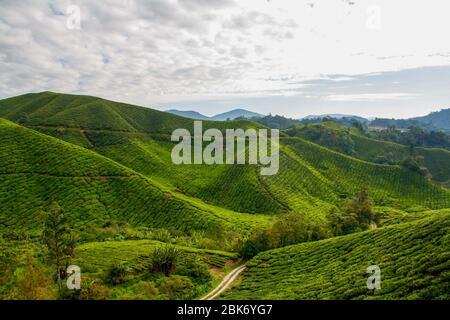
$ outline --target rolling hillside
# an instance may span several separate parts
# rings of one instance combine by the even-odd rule
[[[140,174],[94,152],[23,127],[6,120],[0,120],[0,201],[1,205],[0,226],[2,230],[13,228],[38,232],[41,225],[39,211],[44,209],[53,201],[58,201],[76,224],[102,224],[109,221],[124,221],[137,225],[173,228],[186,232],[197,230],[208,230],[215,232],[222,227],[226,230],[233,230],[244,233],[257,225],[266,223],[264,217],[249,219],[249,215],[237,214],[227,210],[207,205],[196,199],[192,199],[181,194],[176,194]]]
[[[252,220],[265,219],[258,214],[271,214],[292,211],[300,212],[318,223],[324,224],[327,213],[343,197],[351,195],[366,186],[378,205],[387,205],[406,209],[419,206],[431,209],[450,207],[450,195],[449,191],[433,185],[418,175],[395,166],[378,165],[342,155],[296,137],[280,139],[280,172],[274,176],[260,176],[256,166],[242,165],[229,166],[223,165],[173,165],[170,159],[171,144],[169,134],[178,127],[192,128],[192,120],[146,108],[131,106],[91,97],[64,95],[47,92],[17,97],[0,101],[0,115],[15,120],[41,132],[91,150],[91,154],[99,154],[159,187],[163,194],[167,192],[186,202],[197,202],[214,212],[226,212],[226,216],[235,216],[235,212],[256,214]],[[204,122],[204,127],[233,128],[250,128],[258,125],[247,121],[230,122]],[[102,118],[103,113],[115,115]]]
[[[419,125],[423,127],[428,130],[440,131],[441,130],[450,133],[450,108],[446,108],[436,112],[432,112],[425,116],[417,117],[406,119],[392,119],[378,118],[372,121],[370,124],[372,126],[384,127],[395,126],[398,128],[406,128],[413,125]]]
[[[450,287],[450,210],[444,210],[420,220],[350,235],[315,242],[296,245],[264,252],[249,261],[243,275],[243,281],[237,288],[224,294],[224,299],[389,299],[449,299]],[[365,270],[372,265],[377,265],[381,270],[381,290],[367,290],[366,282],[369,275]]]
[[[117,297],[122,297],[120,291],[135,287],[133,281],[147,281],[148,256],[153,249],[170,244],[188,255],[197,257],[209,267],[224,271],[228,260],[236,259],[240,244],[258,229],[270,227],[278,214],[292,212],[301,214],[307,224],[328,228],[327,214],[343,200],[366,188],[378,211],[383,213],[381,229],[268,251],[260,254],[250,261],[242,286],[226,295],[231,298],[371,298],[359,285],[368,263],[375,260],[389,277],[395,268],[403,271],[401,263],[412,262],[412,267],[397,277],[393,274],[377,297],[442,298],[448,283],[448,268],[443,259],[448,259],[448,231],[450,191],[413,172],[397,166],[376,164],[370,158],[378,152],[394,151],[400,156],[404,151],[394,144],[382,143],[336,128],[331,131],[351,135],[358,154],[347,154],[332,145],[325,147],[310,141],[311,137],[287,130],[280,137],[280,171],[274,176],[261,176],[257,165],[176,165],[172,164],[170,135],[177,127],[192,130],[194,120],[150,109],[87,96],[78,96],[45,92],[0,100],[0,235],[9,235],[8,241],[16,241],[19,233],[32,241],[20,244],[39,252],[41,245],[36,240],[42,229],[42,212],[55,200],[69,216],[75,230],[86,237],[77,248],[77,262],[95,279],[103,279],[111,266],[118,262],[128,262],[140,275],[129,274],[130,282],[115,289]],[[445,161],[447,155],[438,150],[426,149],[428,161],[440,177],[445,177],[449,168]],[[241,120],[221,122],[203,121],[203,127],[224,130],[228,128],[266,128],[260,124]],[[113,232],[110,227],[119,223],[130,227],[128,233]],[[204,294],[212,284],[208,283],[191,292],[189,297]],[[413,289],[404,289],[404,276],[413,281]],[[433,251],[429,266],[422,261]],[[212,247],[235,252],[205,250]],[[152,276],[155,282],[170,280]],[[422,264],[436,271],[423,271]],[[356,283],[357,287],[347,288],[346,283]],[[147,227],[147,233],[138,231],[140,227]],[[319,275],[316,279],[310,275],[317,271]],[[338,273],[333,266],[340,266]]]
[[[372,162],[376,161],[378,157],[384,157],[388,155],[393,160],[398,162],[405,158],[409,153],[409,147],[404,145],[391,142],[377,140],[363,136],[356,131],[358,130],[343,127],[327,121],[326,123],[293,127],[285,131],[288,135],[303,138],[331,149],[366,161]],[[430,172],[434,181],[446,183],[450,180],[450,151],[438,148],[416,148],[417,153],[423,157],[423,162]]]
[[[187,118],[198,120],[210,120],[210,117],[208,117],[198,112],[194,111],[186,111],[182,110],[170,109],[171,110],[166,110],[166,112],[177,115]]]

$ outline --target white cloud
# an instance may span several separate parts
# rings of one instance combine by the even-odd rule
[[[109,0],[105,1],[73,0],[20,1],[2,0],[0,18],[0,97],[35,91],[49,90],[96,95],[117,100],[146,105],[240,96],[296,96],[299,82],[311,79],[330,79],[337,84],[350,82],[355,75],[418,67],[450,64],[450,42],[445,39],[445,30],[450,30],[449,3],[444,0],[425,1],[403,0],[359,0],[350,5],[348,1],[240,0]],[[68,5],[78,5],[81,10],[81,30],[71,30],[66,27]],[[366,27],[368,17],[367,8],[376,4],[380,9],[380,29],[374,30]],[[356,95],[356,99],[381,99],[376,97]],[[392,94],[389,99],[406,99]],[[328,100],[343,99],[331,96]]]
[[[323,97],[324,100],[331,101],[369,101],[390,100],[398,100],[413,99],[421,95],[420,94],[402,93],[365,93],[363,94],[344,94],[330,95]]]

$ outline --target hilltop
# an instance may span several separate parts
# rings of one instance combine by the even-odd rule
[[[210,118],[213,120],[219,121],[232,120],[239,118],[244,118],[248,119],[255,118],[263,117],[263,115],[255,112],[250,111],[243,109],[235,109],[230,111],[219,114],[212,117]]]
[[[19,252],[33,252],[37,257],[43,253],[37,240],[42,230],[43,213],[55,200],[69,217],[70,223],[82,242],[77,248],[77,261],[89,279],[102,280],[110,268],[119,262],[128,263],[134,272],[123,286],[114,287],[114,297],[122,297],[125,291],[140,290],[135,281],[143,281],[164,290],[161,281],[173,281],[170,277],[153,277],[149,283],[147,276],[150,251],[170,244],[187,254],[181,273],[197,279],[190,258],[199,260],[202,265],[202,278],[211,279],[208,267],[222,272],[234,263],[243,242],[259,230],[271,227],[281,214],[290,213],[300,217],[308,227],[324,231],[322,237],[329,236],[329,213],[335,211],[342,201],[366,188],[373,201],[375,211],[384,217],[378,230],[298,245],[312,252],[350,245],[357,253],[357,245],[371,253],[366,240],[368,234],[378,236],[368,239],[380,242],[380,250],[387,250],[384,243],[402,240],[391,236],[410,229],[397,229],[396,223],[408,222],[397,226],[409,226],[430,236],[417,234],[436,246],[446,228],[441,218],[436,218],[442,227],[439,232],[418,218],[437,217],[430,209],[442,210],[450,207],[450,191],[418,174],[397,165],[378,164],[371,161],[372,151],[389,147],[400,150],[398,146],[365,139],[357,130],[333,125],[330,137],[349,134],[355,141],[357,154],[346,153],[333,145],[325,145],[320,139],[315,143],[297,127],[282,131],[279,142],[280,168],[278,175],[261,176],[256,165],[174,165],[171,160],[171,151],[175,143],[169,138],[173,130],[184,127],[192,132],[193,120],[168,113],[93,97],[44,92],[0,100],[0,234],[26,248]],[[313,253],[290,262],[289,255],[296,255],[295,246],[262,253],[250,262],[249,269],[244,275],[244,286],[237,291],[230,293],[230,297],[310,297],[302,291],[291,292],[297,283],[286,283],[285,290],[277,286],[284,281],[276,273],[260,276],[259,269],[265,262],[259,257],[274,257],[270,262],[272,271],[287,261],[294,267]],[[222,131],[229,128],[256,129],[268,127],[250,120],[240,119],[233,121],[203,121],[203,129],[216,128]],[[427,159],[443,177],[446,173],[445,155],[434,151]],[[212,283],[194,285],[186,297],[192,298],[204,294]],[[353,276],[353,271],[345,269],[340,276],[344,279]],[[354,297],[353,293],[337,292],[336,298]],[[442,252],[429,244],[426,248],[440,257]],[[325,250],[321,256],[322,261],[334,258]],[[441,260],[432,260],[433,266],[441,267]],[[316,297],[331,297],[325,290]],[[265,283],[278,291],[265,291]],[[414,272],[420,272],[420,266],[414,265]],[[261,277],[266,280],[249,285]],[[318,272],[327,272],[319,265]],[[383,226],[393,224],[392,230]],[[295,276],[297,269],[290,269]]]
[[[93,97],[68,95],[52,93],[40,93],[21,96],[0,101],[0,115],[40,132],[53,137],[84,148],[94,155],[100,155],[133,172],[159,188],[160,195],[166,193],[190,207],[213,212],[212,216],[230,220],[242,220],[243,229],[248,230],[266,218],[262,216],[291,211],[299,212],[315,223],[326,224],[326,214],[338,203],[340,198],[354,194],[365,186],[378,204],[396,206],[406,209],[419,206],[432,209],[449,207],[449,191],[436,186],[417,174],[396,166],[380,165],[359,160],[330,150],[296,137],[282,137],[280,141],[280,173],[274,176],[260,176],[256,167],[249,165],[222,166],[194,165],[177,166],[171,163],[170,154],[173,144],[169,135],[176,128],[192,128],[193,120],[146,108],[118,103]],[[204,121],[204,127],[231,128],[258,128],[257,123],[241,120],[228,122]],[[38,189],[42,198],[48,198],[48,190]],[[35,210],[40,209],[43,203],[29,204]],[[254,214],[250,220],[248,213]],[[172,222],[166,221],[167,226]],[[191,228],[185,224],[184,228]]]
[[[94,224],[99,225],[113,221],[124,221],[136,225],[172,228],[188,233],[199,230],[215,232],[219,229],[244,231],[253,229],[258,222],[264,224],[264,220],[255,218],[252,222],[247,215],[235,213],[204,204],[197,200],[176,193],[123,165],[92,151],[40,133],[5,120],[0,119],[0,147],[2,151],[0,159],[0,230],[7,230],[13,228],[30,232],[38,232],[40,228],[40,211],[45,209],[52,201],[58,201],[65,211],[70,213],[71,220],[78,225]]]
[[[439,131],[441,130],[450,133],[450,108],[446,109],[443,109],[439,111],[431,113],[425,116],[409,118],[410,119],[392,119],[378,118],[374,120],[370,123],[370,126],[377,127],[385,127],[394,126],[398,128],[407,128],[414,125],[418,125],[430,131]]]
[[[172,109],[168,110],[166,110],[166,112],[177,115],[187,118],[198,120],[210,120],[211,118],[204,115],[196,111],[187,111]]]
[[[410,146],[403,145],[393,142],[377,140],[363,134],[355,128],[347,128],[331,122],[324,122],[324,123],[291,127],[283,132],[291,136],[300,137],[336,151],[340,152],[359,159],[375,163],[387,163],[394,164],[399,162],[409,155],[410,151]],[[433,179],[444,184],[450,181],[450,151],[440,148],[426,148],[418,147],[414,149],[423,159],[423,163],[430,172]]]
[[[239,118],[246,119],[259,118],[264,116],[261,114],[243,109],[236,109],[228,111],[223,113],[208,117],[196,111],[187,111],[171,109],[166,111],[166,112],[177,115],[192,119],[199,120],[208,120],[219,121],[234,120]]]

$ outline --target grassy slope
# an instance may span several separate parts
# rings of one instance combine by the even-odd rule
[[[92,242],[78,246],[76,252],[76,261],[83,269],[92,271],[97,270],[105,270],[116,262],[126,262],[135,269],[143,269],[147,266],[145,257],[149,255],[156,247],[167,245],[162,242],[151,240],[129,240],[127,241],[118,241]],[[223,251],[201,249],[197,249],[183,246],[174,246],[185,253],[197,255],[202,260],[213,267],[223,268],[228,260],[232,260],[237,258],[237,254]]]
[[[254,166],[208,166],[204,165],[176,166],[170,161],[170,151],[173,145],[168,135],[175,128],[193,126],[190,120],[145,108],[126,105],[91,97],[63,95],[51,93],[44,93],[18,97],[0,101],[0,114],[12,118],[19,114],[15,109],[25,110],[29,113],[24,122],[39,131],[93,150],[140,173],[173,193],[190,198],[196,198],[212,205],[235,211],[253,213],[275,213],[292,210],[301,212],[323,222],[326,214],[342,194],[353,194],[366,185],[380,205],[413,206],[423,206],[429,208],[443,208],[449,206],[450,196],[448,192],[427,182],[419,176],[393,166],[380,166],[350,158],[297,138],[285,138],[281,140],[280,173],[267,178],[260,175]],[[226,126],[247,128],[253,124],[244,121],[238,123],[204,122],[205,127],[218,126],[222,130]],[[98,114],[99,103],[109,110],[108,114],[120,115],[120,121],[112,117],[89,117],[89,109]],[[55,121],[56,115],[66,114],[70,110],[71,117],[60,117]],[[21,104],[20,108],[10,108],[10,104]],[[96,125],[90,118],[99,120]],[[80,112],[72,112],[73,108]],[[60,128],[51,126],[65,126]]]
[[[291,129],[287,130],[288,134],[294,136],[306,139],[315,143],[321,143],[318,136],[315,132],[319,131],[328,136],[327,142],[324,146],[340,152],[348,154],[347,150],[343,148],[341,139],[344,135],[350,137],[354,144],[353,148],[354,152],[351,155],[362,160],[373,162],[377,156],[391,153],[396,161],[404,159],[409,153],[409,147],[391,142],[372,139],[359,134],[356,129],[351,129],[332,123],[325,123],[298,127],[297,129]],[[450,151],[438,148],[417,148],[418,154],[422,156],[424,163],[432,175],[433,179],[439,182],[446,182],[450,180]]]
[[[101,223],[112,220],[118,220],[155,227],[172,227],[181,231],[208,230],[212,232],[222,225],[227,230],[244,232],[260,224],[265,225],[269,220],[261,216],[253,218],[249,215],[236,213],[220,208],[211,206],[181,194],[174,194],[157,183],[115,162],[96,153],[20,126],[6,120],[0,120],[0,229],[12,228],[38,231],[41,223],[38,211],[45,208],[52,201],[59,201],[62,206],[78,224]]]
[[[299,138],[287,138],[282,141],[306,162],[314,166],[316,171],[320,173],[334,188],[334,194],[343,193],[348,193],[352,194],[363,187],[367,187],[374,200],[379,203],[385,203],[394,205],[399,204],[407,206],[419,205],[430,208],[446,208],[450,207],[450,191],[428,182],[419,175],[397,166],[379,165],[355,159],[316,145]],[[321,197],[326,197],[325,192]]]
[[[206,202],[240,212],[261,213],[274,213],[292,210],[303,212],[314,218],[323,220],[327,212],[338,200],[340,194],[353,194],[364,186],[368,187],[375,198],[385,205],[418,206],[433,208],[441,208],[449,206],[449,193],[427,182],[419,176],[397,167],[375,165],[348,157],[296,138],[283,138],[280,157],[280,172],[274,176],[260,176],[256,168],[251,166],[218,166],[192,165],[176,166],[171,163],[170,152],[172,146],[167,137],[136,133],[123,133],[104,131],[88,131],[84,134],[96,151],[165,185],[174,192],[181,192],[189,196],[199,198]]]
[[[250,260],[242,282],[238,288],[224,295],[227,299],[450,299],[450,210],[442,210],[423,219],[369,231],[315,242],[291,246],[262,253]],[[381,290],[373,292],[366,288],[367,277],[366,270],[369,265],[378,265],[381,269]]]

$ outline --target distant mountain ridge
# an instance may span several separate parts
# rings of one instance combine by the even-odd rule
[[[264,115],[244,109],[236,109],[229,111],[210,117],[204,115],[196,111],[186,111],[174,109],[169,109],[171,110],[166,110],[166,112],[181,116],[192,119],[199,120],[211,120],[218,121],[233,120],[239,118],[246,118],[248,119],[256,117],[259,118],[264,116]]]
[[[256,117],[257,118],[265,116],[259,113],[258,113],[243,109],[235,109],[230,111],[219,114],[212,117],[212,120],[220,121],[224,121],[228,119],[232,120],[238,118],[246,118],[248,119]]]
[[[444,131],[450,134],[450,108],[446,108],[436,112],[432,112],[425,116],[417,117],[406,119],[396,119],[378,118],[370,122],[370,126],[377,127],[385,127],[394,126],[398,128],[407,128],[414,125],[418,125],[430,131]]]
[[[345,118],[353,118],[358,120],[367,122],[368,120],[369,119],[360,116],[344,114],[322,114],[320,115],[309,115],[302,118],[300,118],[300,120],[309,119],[313,119],[332,118],[338,119]]]
[[[211,120],[211,118],[200,113],[196,111],[187,111],[172,109],[168,110],[166,112],[184,117],[197,120]]]

